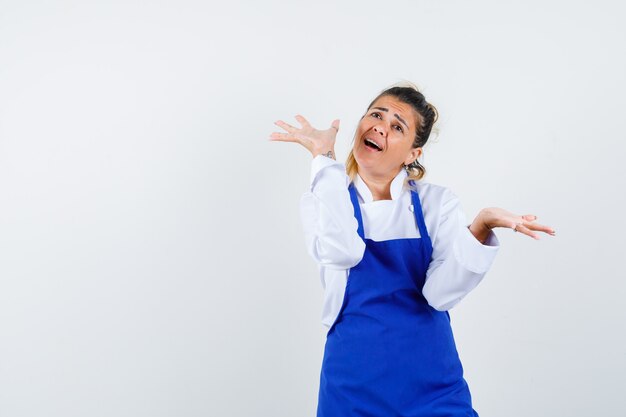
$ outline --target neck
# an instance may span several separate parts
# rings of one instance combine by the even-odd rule
[[[372,173],[370,173],[359,170],[358,173],[361,178],[365,183],[372,194],[373,201],[382,200],[392,200],[391,196],[390,187],[393,180],[397,176],[398,172],[379,175]]]

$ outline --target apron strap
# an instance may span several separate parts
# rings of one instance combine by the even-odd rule
[[[411,189],[411,193],[412,199],[414,216],[416,220],[420,234],[420,237],[428,241],[432,247],[425,223],[422,209],[419,197],[414,180],[410,180],[409,182],[414,189]]]
[[[358,222],[358,233],[361,238],[365,241],[364,234],[363,224],[361,212],[358,199],[355,188],[353,183],[350,183],[349,187],[350,197],[354,208],[355,216]]]

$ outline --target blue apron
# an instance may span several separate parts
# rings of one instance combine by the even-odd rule
[[[455,345],[448,312],[437,311],[429,305],[422,292],[427,270],[432,256],[432,244],[426,229],[418,193],[412,190],[413,210],[420,237],[379,241],[364,238],[362,217],[354,185],[350,184],[349,190],[358,224],[358,234],[365,240],[366,248],[361,262],[350,270],[341,310],[327,334],[320,378],[317,417],[423,417],[479,416],[472,408],[469,388],[463,377],[463,370]]]

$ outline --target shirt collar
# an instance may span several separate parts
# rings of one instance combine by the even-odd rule
[[[392,200],[398,199],[403,191],[404,181],[408,174],[407,174],[406,170],[402,169],[400,171],[392,181],[390,187],[390,191]],[[355,176],[354,183],[357,192],[363,203],[369,203],[373,201],[373,197],[371,192],[366,184],[357,172]]]

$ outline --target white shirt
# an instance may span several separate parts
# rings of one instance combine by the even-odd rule
[[[310,188],[302,197],[300,204],[301,217],[308,252],[318,264],[324,293],[322,312],[322,324],[330,329],[336,319],[343,302],[349,271],[361,261],[366,245],[357,232],[358,224],[348,190],[350,180],[346,173],[344,164],[319,154],[312,162]],[[492,264],[500,245],[494,231],[490,231],[485,244],[481,244],[470,231],[459,198],[446,187],[416,180],[416,185],[427,230],[433,246],[432,258],[427,271],[423,294],[430,305],[440,311],[449,310],[478,285]],[[410,189],[405,185],[406,171],[402,169],[392,182],[390,189],[392,199],[373,201],[372,194],[360,176],[356,175],[354,182],[361,210],[365,238],[380,241],[402,238],[419,238],[420,234],[414,218]]]

